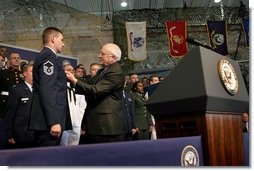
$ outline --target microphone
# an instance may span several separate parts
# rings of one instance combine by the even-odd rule
[[[187,37],[186,40],[188,43],[198,46],[201,46],[211,50],[215,49],[209,45],[206,43],[205,43],[193,38]]]

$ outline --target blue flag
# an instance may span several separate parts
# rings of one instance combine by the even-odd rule
[[[209,39],[210,44],[214,49],[214,51],[222,55],[228,55],[228,51],[227,36],[227,32],[226,21],[207,21],[207,27]]]
[[[246,43],[247,47],[249,47],[249,19],[242,19],[242,23],[245,35]]]

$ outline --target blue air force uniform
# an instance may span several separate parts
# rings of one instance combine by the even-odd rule
[[[33,93],[34,95],[31,110],[31,114],[29,128],[33,130],[42,131],[50,131],[51,126],[57,124],[61,125],[62,130],[72,129],[69,111],[67,101],[67,78],[62,66],[60,59],[56,55],[50,48],[44,47],[43,49],[35,59],[34,63],[33,72]]]
[[[32,93],[26,83],[24,83],[20,85],[14,85],[10,90],[9,98],[7,103],[6,110],[6,115],[4,119],[5,126],[5,130],[7,138],[12,138],[16,141],[15,146],[15,147],[19,148],[24,147],[32,147],[36,146],[35,138],[34,136],[34,132],[29,130],[28,131],[29,115],[32,98]]]

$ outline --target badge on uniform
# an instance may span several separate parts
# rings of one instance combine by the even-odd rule
[[[43,72],[47,75],[52,75],[54,70],[54,65],[49,61],[48,61],[44,63],[43,66]]]
[[[21,98],[21,101],[25,101],[29,100],[29,98]]]
[[[28,103],[26,102],[30,99],[28,98],[21,98],[21,101],[24,103]]]

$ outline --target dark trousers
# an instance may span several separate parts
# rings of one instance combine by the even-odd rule
[[[7,144],[7,148],[6,146],[7,149],[12,149],[25,148],[29,148],[38,147],[36,143],[21,143],[17,142],[14,144]]]
[[[6,108],[8,97],[9,96],[6,96],[0,95],[0,119],[3,119],[5,115]]]
[[[132,141],[133,140],[133,136],[132,133],[126,133],[125,136],[125,141]]]
[[[48,130],[46,131],[35,131],[35,137],[37,142],[40,147],[47,146],[58,146],[60,145],[61,137],[62,136],[58,137],[54,137],[50,135],[50,131]]]
[[[85,144],[100,143],[106,143],[115,142],[124,141],[124,134],[122,135],[95,135],[87,134],[86,136],[82,135],[80,139],[80,143],[78,144]]]
[[[6,148],[7,138],[6,137],[4,123],[2,119],[0,117],[0,149],[2,149]]]
[[[134,140],[146,140],[150,139],[149,136],[149,129],[140,129],[139,132],[137,132],[134,136]]]

